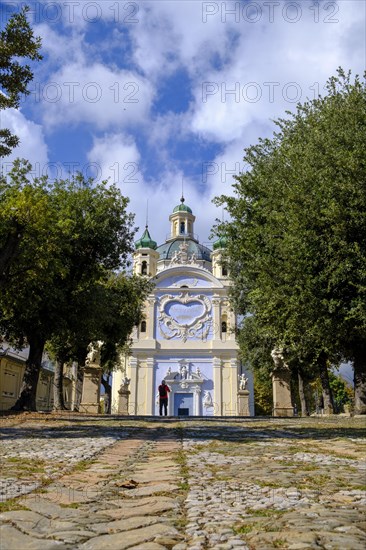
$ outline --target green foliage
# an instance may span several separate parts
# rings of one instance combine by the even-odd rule
[[[228,259],[233,283],[233,298],[239,313],[253,314],[259,342],[266,338],[284,348],[287,361],[301,363],[306,371],[308,366],[320,361],[324,368],[328,359],[336,365],[343,358],[354,360],[360,356],[366,340],[366,181],[365,164],[366,136],[366,85],[357,76],[354,81],[340,69],[337,77],[332,77],[327,84],[327,96],[298,106],[295,113],[277,121],[278,131],[271,139],[264,139],[245,150],[244,160],[251,168],[236,177],[235,196],[222,196],[215,202],[226,205],[232,221],[217,227],[217,232],[228,236]],[[251,339],[244,325],[239,341],[244,352]]]
[[[8,108],[18,108],[21,95],[29,95],[28,85],[33,78],[33,73],[31,67],[27,64],[21,63],[25,60],[36,61],[43,59],[39,52],[41,45],[41,41],[39,37],[35,37],[26,17],[29,8],[24,6],[20,13],[12,15],[4,30],[0,31],[0,110]],[[14,135],[7,129],[2,128],[0,131],[0,157],[3,157],[11,153],[12,149],[18,145],[19,141],[18,137]]]
[[[330,383],[333,393],[337,409],[337,412],[343,412],[343,405],[350,404],[353,400],[353,391],[350,387],[342,377],[330,371],[329,375],[330,379]]]
[[[273,407],[273,402],[272,381],[268,371],[266,368],[260,368],[260,367],[255,370],[254,375],[254,391],[255,413],[256,416],[268,416],[272,415]]]
[[[69,180],[60,180],[51,185],[45,178],[31,180],[29,173],[31,168],[27,161],[16,161],[9,177],[0,179],[0,264],[3,268],[0,277],[2,288],[0,299],[0,329],[9,341],[22,344],[26,339],[31,346],[36,340],[38,349],[36,364],[39,360],[45,340],[52,340],[52,349],[57,357],[85,359],[87,345],[92,340],[103,340],[117,344],[125,343],[132,326],[139,321],[146,284],[112,272],[126,267],[128,255],[131,251],[134,233],[132,215],[127,213],[128,199],[122,196],[117,187],[104,182],[95,185],[92,181],[85,181],[80,175]],[[34,364],[28,391],[34,395],[39,368]]]

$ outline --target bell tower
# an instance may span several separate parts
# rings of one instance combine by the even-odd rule
[[[186,201],[182,195],[181,204],[175,207],[172,214],[170,215],[169,219],[171,223],[171,232],[170,239],[175,239],[180,237],[187,238],[195,239],[194,234],[194,224],[195,218],[190,207],[183,203]]]
[[[152,277],[156,275],[157,271],[157,262],[159,258],[159,254],[156,250],[157,246],[156,242],[152,240],[146,224],[144,234],[135,243],[135,247],[136,249],[133,255],[133,273],[142,276]]]
[[[227,245],[227,241],[226,237],[222,236],[213,244],[213,252],[211,253],[212,265],[212,274],[218,279],[228,279],[228,271],[227,266],[225,262],[225,249]]]

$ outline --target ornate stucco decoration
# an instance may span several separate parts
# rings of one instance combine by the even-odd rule
[[[158,319],[160,326],[160,331],[165,339],[179,338],[186,342],[189,337],[206,339],[210,329],[212,320],[211,313],[211,303],[209,298],[203,294],[191,296],[188,292],[183,292],[178,295],[165,295],[160,298]]]
[[[183,358],[179,363],[179,371],[172,371],[171,367],[169,367],[164,378],[173,388],[178,389],[182,389],[184,390],[189,389],[189,391],[195,391],[204,383],[204,379],[200,370],[198,366],[193,371],[192,365]]]
[[[192,265],[199,265],[197,262],[197,257],[195,253],[193,253],[190,257],[188,254],[188,244],[184,242],[179,247],[179,251],[175,251],[171,259],[169,266],[171,267],[175,265],[187,264]]]
[[[181,287],[182,283],[183,283],[190,287],[194,287],[197,286],[198,282],[198,279],[195,278],[191,279],[183,280],[183,282],[181,278],[179,278],[179,281],[172,284],[171,286],[174,287]]]

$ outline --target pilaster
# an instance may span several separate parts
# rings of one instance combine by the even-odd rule
[[[222,416],[222,360],[218,357],[213,357],[213,371],[214,393],[214,416]]]
[[[155,362],[153,357],[149,357],[146,361],[146,375],[145,379],[146,389],[145,387],[146,395],[146,403],[145,414],[150,415],[154,415],[154,409],[155,405],[154,400],[154,370]]]
[[[230,362],[231,378],[231,401],[233,408],[231,414],[233,415],[237,415],[237,403],[238,381],[238,362],[237,358],[231,358]]]
[[[130,371],[130,376],[131,380],[130,387],[129,413],[129,414],[133,415],[137,414],[137,400],[138,378],[138,359],[134,357],[130,357],[129,361]]]
[[[221,299],[217,296],[215,294],[212,300],[213,314],[213,339],[218,341],[221,337]]]
[[[150,297],[149,295],[147,302],[148,306],[147,308],[148,312],[147,317],[147,337],[148,339],[152,339],[154,338],[155,312],[155,305],[157,301],[155,297],[156,296],[151,295]]]

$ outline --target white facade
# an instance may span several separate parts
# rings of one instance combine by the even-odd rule
[[[157,392],[159,385],[164,378],[171,389],[169,396],[168,414],[173,416],[234,416],[238,414],[238,377],[243,371],[248,379],[250,413],[254,414],[252,374],[241,370],[238,358],[238,348],[234,336],[235,317],[228,300],[228,280],[225,268],[221,263],[220,242],[214,253],[199,243],[193,231],[194,217],[182,198],[181,204],[175,208],[169,219],[171,223],[171,235],[163,245],[157,247],[146,229],[142,238],[136,242],[136,251],[134,255],[134,272],[151,278],[156,286],[146,302],[145,319],[133,335],[132,356],[124,360],[124,370],[113,373],[112,396],[112,413],[118,413],[119,390],[126,376],[129,380],[129,415],[158,415]]]

